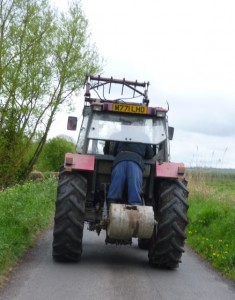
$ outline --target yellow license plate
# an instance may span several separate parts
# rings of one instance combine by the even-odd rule
[[[113,107],[113,111],[128,113],[142,114],[146,114],[147,112],[147,107],[145,106],[128,105],[126,104],[118,104],[114,103],[112,109]]]

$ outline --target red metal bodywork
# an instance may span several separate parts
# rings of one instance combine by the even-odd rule
[[[70,153],[66,153],[65,155],[64,166],[65,170],[69,171],[76,170],[94,171],[95,163],[95,155],[79,154]],[[180,178],[180,179],[184,178],[185,174],[184,173],[184,164],[182,163],[164,162],[162,163],[156,162],[156,177],[173,178]]]
[[[184,171],[184,164],[182,163],[164,162],[162,163],[157,162],[156,165],[156,177],[175,178],[184,178],[184,172],[182,174],[182,170]]]
[[[76,154],[70,153],[66,153],[65,156],[64,166],[65,170],[69,171],[76,170],[94,171],[95,161],[95,157],[94,155]]]

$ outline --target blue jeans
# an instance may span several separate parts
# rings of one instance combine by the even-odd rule
[[[116,165],[112,171],[111,179],[111,183],[108,194],[108,199],[113,202],[118,202],[122,199],[125,186],[127,185],[128,199],[128,203],[132,205],[141,205],[142,203],[141,197],[142,187],[142,171],[138,164],[132,161],[121,161]]]

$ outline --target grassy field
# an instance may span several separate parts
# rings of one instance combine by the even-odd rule
[[[230,279],[235,280],[235,183],[235,173],[214,172],[202,172],[198,171],[190,171],[188,175],[190,195],[189,200],[190,205],[189,214],[188,236],[187,243],[197,252],[210,262],[213,266],[226,275]]]
[[[50,178],[41,182],[33,182],[22,185],[18,185],[0,192],[0,285],[3,283],[5,276],[15,265],[26,249],[34,245],[35,238],[43,229],[47,228],[51,221],[54,208],[56,188],[57,183],[55,178]]]

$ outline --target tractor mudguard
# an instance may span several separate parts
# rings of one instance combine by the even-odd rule
[[[182,180],[185,176],[185,167],[183,163],[164,162],[162,163],[156,162],[156,177],[169,178],[178,178]]]
[[[64,167],[66,171],[78,170],[93,171],[94,171],[95,161],[95,156],[93,155],[78,154],[70,153],[66,153],[65,156],[64,163]]]

